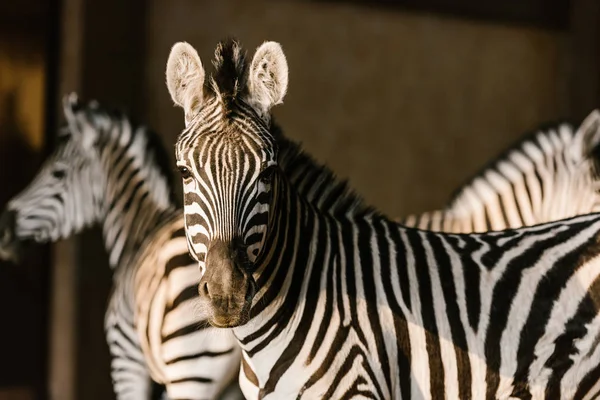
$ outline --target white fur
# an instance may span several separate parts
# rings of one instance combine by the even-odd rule
[[[288,85],[288,66],[287,61],[280,44],[276,42],[266,42],[257,48],[250,67],[248,82],[250,96],[249,101],[259,114],[263,116],[267,116],[271,108],[276,105],[282,103],[286,93]]]
[[[174,103],[184,109],[186,126],[196,113],[201,105],[202,96],[205,77],[205,71],[197,52],[192,46],[185,42],[178,42],[172,48],[168,60],[166,70],[166,81],[168,89]]]

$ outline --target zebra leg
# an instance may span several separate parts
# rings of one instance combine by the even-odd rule
[[[105,319],[105,329],[107,342],[111,356],[111,374],[114,391],[118,400],[146,400],[156,398],[156,394],[160,394],[160,390],[156,390],[156,385],[152,380],[146,364],[138,336],[131,318],[127,318],[133,313],[128,312],[125,301],[115,295],[116,290],[111,296]]]
[[[184,399],[221,399],[226,400],[243,399],[237,380],[240,362],[241,350],[237,341],[230,331],[210,327],[202,329],[195,329],[174,337],[163,343],[162,354],[166,356],[164,360],[165,386],[171,400]]]
[[[107,336],[111,355],[111,374],[114,391],[118,400],[146,400],[155,398],[164,398],[164,389],[158,391],[143,361],[141,350],[134,347],[134,343],[131,342],[122,335],[117,335],[121,332],[109,332]],[[116,335],[119,340],[114,340]],[[161,391],[163,393],[162,397],[160,395]]]
[[[141,364],[134,360],[112,353],[111,373],[114,391],[118,400],[146,400],[154,398],[164,398],[164,391],[162,397],[156,397],[153,393],[154,383],[144,365]]]

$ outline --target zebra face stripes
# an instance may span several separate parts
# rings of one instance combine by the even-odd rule
[[[246,66],[245,57],[238,45],[218,47],[215,54],[217,74],[205,85],[202,65],[195,50],[185,43],[174,45],[167,67],[167,83],[173,100],[185,110],[187,126],[176,144],[177,164],[183,177],[185,223],[191,253],[200,265],[203,275],[199,285],[199,293],[213,325],[224,327],[240,325],[247,321],[249,308],[255,293],[255,283],[252,275],[254,262],[260,256],[266,235],[273,190],[276,183],[278,150],[277,143],[269,131],[269,109],[283,97],[287,78],[287,65],[279,65],[273,69],[273,57],[278,54],[276,44],[266,43],[257,51],[250,70],[243,71]]]
[[[67,98],[64,109],[70,128],[60,131],[56,150],[44,164],[35,179],[26,189],[10,201],[4,214],[12,214],[11,226],[6,225],[0,229],[7,230],[14,229],[14,232],[5,232],[4,237],[10,237],[12,241],[4,241],[2,245],[8,253],[19,242],[30,240],[38,242],[52,242],[69,236],[98,221],[102,215],[105,207],[103,191],[106,185],[106,177],[101,165],[100,154],[94,146],[96,127],[89,125],[90,121],[85,121],[74,110],[77,106],[75,98]]]

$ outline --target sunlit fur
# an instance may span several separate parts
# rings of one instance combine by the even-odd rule
[[[54,241],[78,233],[86,226],[97,224],[102,226],[105,245],[114,273],[114,285],[105,319],[106,337],[112,357],[112,374],[114,389],[119,399],[151,399],[152,380],[165,385],[170,399],[212,399],[234,379],[239,368],[240,350],[231,333],[211,328],[195,310],[196,285],[200,275],[196,264],[189,256],[183,228],[182,212],[174,204],[166,154],[157,137],[145,128],[133,125],[124,115],[102,108],[95,103],[82,104],[72,95],[65,102],[65,114],[68,124],[61,132],[56,148],[27,188],[9,203],[8,210],[16,213],[16,240],[32,239],[38,242]]]
[[[530,137],[523,140],[497,159],[458,190],[446,209],[409,216],[400,220],[404,224],[422,229],[460,233],[479,232],[512,228],[557,220],[600,210],[600,188],[598,172],[600,131],[599,126],[600,113],[594,110],[576,131],[569,123],[557,124],[540,130]]]
[[[593,214],[528,228],[484,234],[455,235],[406,228],[360,205],[360,199],[345,191],[342,201],[357,205],[348,213],[324,212],[315,207],[316,200],[300,193],[282,166],[296,163],[297,152],[280,152],[271,143],[281,144],[276,135],[263,139],[268,120],[245,111],[245,96],[252,97],[253,93],[242,90],[225,113],[214,107],[219,97],[232,92],[204,91],[197,116],[185,115],[190,122],[176,145],[178,163],[191,168],[185,192],[186,230],[191,217],[205,212],[215,222],[234,212],[206,203],[193,205],[204,178],[193,160],[195,148],[203,148],[204,132],[194,130],[194,119],[218,113],[221,119],[255,120],[236,132],[246,140],[259,144],[260,152],[241,145],[236,149],[249,159],[260,159],[271,148],[277,163],[269,198],[266,237],[256,260],[250,267],[257,291],[251,300],[249,321],[232,329],[244,349],[241,382],[247,398],[378,398],[474,398],[593,398],[600,390],[600,346],[600,316],[596,299],[600,296],[599,215]],[[237,186],[234,199],[219,198],[234,193],[219,184],[229,181],[215,170],[214,199],[239,209],[253,190],[250,186]],[[243,232],[248,222],[238,218],[232,229]],[[318,191],[322,181],[315,178],[313,190]],[[258,179],[260,170],[245,171]],[[188,234],[193,252],[195,234]],[[238,83],[236,76],[225,74]]]

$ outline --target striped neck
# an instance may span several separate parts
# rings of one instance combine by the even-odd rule
[[[324,222],[315,209],[295,192],[294,188],[290,186],[285,176],[278,175],[275,181],[275,200],[271,213],[267,237],[264,245],[265,253],[261,254],[257,260],[257,270],[252,274],[258,288],[252,304],[250,321],[243,326],[233,329],[246,352],[251,356],[281,332],[277,329],[268,334],[273,327],[287,327],[297,309],[305,276],[309,274],[306,266],[313,266],[309,259],[312,253],[308,241],[298,240],[298,238],[312,237],[319,222]]]
[[[336,212],[336,206],[322,208],[316,207],[321,203],[318,195],[313,196],[314,190],[296,190],[302,182],[289,180],[287,175],[281,173],[275,181],[275,199],[271,213],[267,238],[264,245],[265,253],[259,256],[258,267],[253,276],[257,284],[258,291],[253,300],[249,323],[232,329],[244,352],[245,374],[255,388],[260,386],[262,396],[274,391],[279,378],[296,359],[301,347],[305,343],[307,331],[317,308],[323,306],[323,295],[326,287],[328,293],[336,293],[341,297],[348,289],[343,282],[347,272],[342,270],[342,258],[352,257],[340,247],[342,225],[351,223],[353,219],[368,218],[377,213],[362,206],[349,213]],[[328,307],[327,318],[334,320],[341,318],[340,310]],[[349,204],[358,199],[350,191],[348,197],[339,196],[340,204]],[[318,347],[313,346],[307,359],[314,357]],[[319,331],[316,336],[321,338],[325,331]],[[291,393],[302,388],[290,388]]]
[[[162,148],[154,134],[143,127],[133,127],[126,117],[114,122],[112,127],[101,135],[98,144],[101,162],[105,175],[105,189],[101,209],[100,221],[102,221],[105,246],[108,253],[111,267],[127,263],[130,257],[137,253],[141,244],[175,207],[171,184]]]

